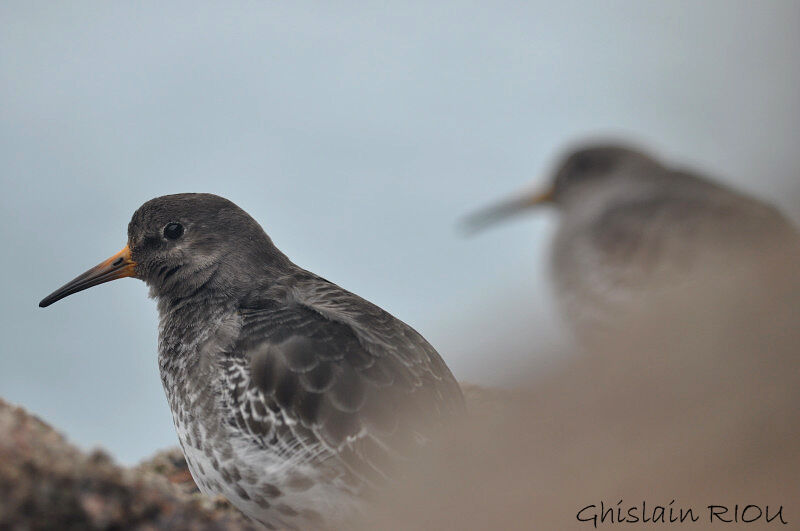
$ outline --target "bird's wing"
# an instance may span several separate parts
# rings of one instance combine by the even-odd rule
[[[721,220],[720,224],[735,224],[739,231],[744,231],[743,238],[751,237],[762,240],[767,236],[777,238],[798,238],[797,228],[778,208],[751,195],[741,192],[691,171],[679,170],[671,170],[668,177],[673,181],[686,184],[677,188],[682,193],[674,196],[672,200],[682,200],[689,203],[689,207],[699,207],[694,212],[698,215],[717,217]],[[678,212],[677,217],[685,217],[688,209]]]
[[[688,266],[692,262],[715,256],[719,259],[746,259],[766,250],[772,250],[787,245],[796,248],[800,242],[796,229],[778,209],[754,198],[741,194],[688,172],[671,172],[672,181],[684,183],[669,193],[658,194],[648,198],[621,202],[605,210],[592,226],[592,239],[608,260],[621,265],[635,262],[647,270],[665,262],[661,259],[668,256],[671,264]]]
[[[370,482],[392,475],[389,467],[400,457],[404,456],[438,425],[463,411],[463,399],[457,383],[437,353],[417,332],[379,308],[340,288],[321,279],[310,277],[285,290],[285,298],[252,301],[241,310],[242,326],[238,341],[222,361],[227,378],[234,423],[257,442],[317,461],[341,460],[351,472]]]

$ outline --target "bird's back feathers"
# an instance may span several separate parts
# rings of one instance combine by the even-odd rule
[[[316,276],[305,272],[244,301],[240,309],[241,331],[233,348],[223,354],[222,363],[229,380],[231,421],[258,445],[278,447],[287,443],[286,452],[300,452],[307,460],[320,464],[342,464],[356,478],[378,483],[391,474],[388,467],[405,456],[437,427],[463,411],[463,399],[457,383],[438,354],[416,331],[378,307]]]

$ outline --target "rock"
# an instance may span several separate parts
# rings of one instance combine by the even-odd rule
[[[199,495],[200,493],[198,488],[194,481],[183,454],[180,448],[176,447],[160,451],[150,458],[142,462],[137,468],[143,472],[156,474],[165,478],[173,485],[186,495]]]
[[[101,451],[85,454],[70,444],[50,426],[19,408],[0,400],[0,529],[131,529],[248,530],[257,528],[228,505],[188,494],[189,489],[173,476],[164,477],[144,466],[133,469],[125,469],[115,464],[109,456]]]

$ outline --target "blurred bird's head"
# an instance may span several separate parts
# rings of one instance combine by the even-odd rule
[[[211,291],[231,294],[255,276],[256,270],[270,263],[280,262],[286,258],[274,246],[259,224],[244,211],[229,200],[210,194],[177,194],[159,197],[146,202],[134,213],[128,227],[128,243],[121,251],[68,283],[41,301],[39,306],[44,307],[72,294],[96,285],[120,278],[133,277],[145,281],[154,297],[185,297],[201,288]]]
[[[590,201],[608,201],[616,194],[643,184],[660,176],[662,167],[656,160],[645,154],[632,148],[620,145],[592,145],[575,150],[563,157],[553,173],[549,184],[544,190],[520,195],[490,206],[471,215],[466,220],[467,229],[476,231],[515,215],[543,205],[553,205],[562,210],[586,204]]]

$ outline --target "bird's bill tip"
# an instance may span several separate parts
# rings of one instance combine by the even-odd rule
[[[530,208],[555,201],[554,200],[554,188],[550,187],[544,191],[512,198],[487,207],[467,216],[463,221],[462,227],[466,233],[473,234],[488,227],[522,212]]]
[[[46,307],[68,296],[91,287],[120,278],[135,276],[135,269],[136,263],[132,260],[130,248],[127,244],[122,250],[96,266],[88,270],[49,295],[39,302],[39,307]]]

